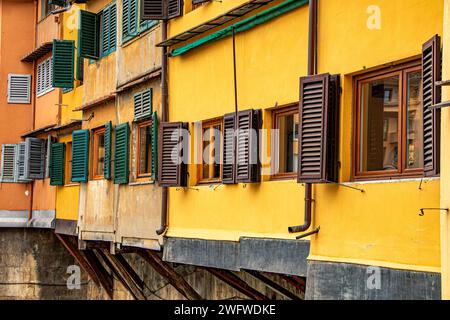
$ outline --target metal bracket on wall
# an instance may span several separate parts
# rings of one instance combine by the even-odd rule
[[[320,229],[320,225],[319,227],[310,232],[300,235],[296,237],[297,240],[302,239],[311,235],[319,233]]]
[[[87,119],[81,119],[82,122],[83,121],[90,121],[93,117],[94,119],[94,112],[91,112],[91,113]],[[73,121],[79,121],[80,119],[70,119]]]
[[[420,212],[419,216],[423,216],[425,215],[425,211],[444,211],[448,213],[449,212],[449,208],[421,208],[420,210],[421,214]]]

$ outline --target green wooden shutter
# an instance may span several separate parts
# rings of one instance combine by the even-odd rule
[[[53,87],[64,88],[73,88],[74,76],[74,41],[70,40],[53,40]]]
[[[114,175],[114,184],[127,184],[129,175],[129,126],[128,122],[115,126],[115,144]]]
[[[151,137],[152,161],[151,166],[152,174],[152,178],[155,182],[158,178],[158,120],[157,113],[155,110],[152,115],[152,132]]]
[[[111,180],[111,167],[112,149],[111,151],[112,143],[112,124],[110,120],[105,126],[105,150],[104,171],[104,178],[109,180],[110,178]]]
[[[88,167],[89,161],[89,130],[77,130],[72,133],[72,163],[71,182],[87,182],[89,173]]]
[[[117,33],[116,30],[117,26],[116,21],[116,4],[114,3],[103,10],[101,14],[101,55],[102,57],[106,56],[112,52],[116,50],[116,37]]]
[[[80,51],[80,57],[95,59],[99,59],[99,19],[97,14],[83,10],[80,10],[79,23],[78,43],[78,47]]]
[[[117,27],[117,16],[116,5],[114,2],[109,8],[109,53],[110,53],[116,50]]]
[[[131,39],[138,34],[137,30],[138,2],[137,0],[123,0],[122,23],[122,41],[125,42]]]
[[[64,175],[65,153],[65,143],[55,143],[51,145],[50,160],[50,185],[56,186],[60,186],[64,185]]]

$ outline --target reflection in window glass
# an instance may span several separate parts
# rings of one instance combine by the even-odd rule
[[[151,164],[152,160],[151,156],[151,127],[149,123],[147,125],[139,127],[139,170],[138,175],[147,175],[151,174]]]
[[[201,180],[215,180],[220,179],[221,173],[221,130],[222,126],[221,122],[203,126],[203,162],[201,172],[202,175]]]
[[[293,114],[283,115],[277,116],[276,121],[276,126],[279,131],[278,134],[278,173],[293,173],[297,171],[298,147],[298,142],[297,138],[299,121],[299,116],[297,112]]]
[[[422,76],[420,71],[407,73],[407,118],[406,122],[407,132],[407,141],[406,148],[407,160],[406,167],[409,169],[414,169],[423,167],[423,134],[422,136],[423,128],[423,110],[421,98]]]
[[[360,116],[361,130],[360,171],[377,171],[396,170],[398,167],[399,154],[398,145],[398,137],[399,129],[398,124],[399,102],[399,76],[394,76],[372,81],[363,84],[361,90],[361,102]]]
[[[97,157],[96,170],[95,175],[98,176],[103,176],[104,174],[105,151],[105,137],[104,132],[103,132],[96,135],[97,141]]]

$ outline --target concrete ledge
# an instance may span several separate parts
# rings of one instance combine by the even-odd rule
[[[306,259],[309,253],[309,241],[282,240],[278,239],[246,238],[241,238],[239,242],[206,240],[179,238],[166,238],[164,243],[163,260],[170,262],[191,265],[210,267],[236,271],[245,269],[269,272],[302,276],[306,276],[307,268],[307,263]]]
[[[55,233],[61,234],[74,236],[78,236],[77,229],[77,221],[75,220],[60,219],[56,219],[55,222]]]
[[[30,220],[28,216],[28,211],[20,211],[0,210],[0,228],[36,228],[51,229],[55,228],[55,210],[34,210],[32,213],[32,217]]]
[[[437,273],[420,272],[378,267],[375,269],[379,271],[379,287],[374,286],[376,283],[373,278],[375,274],[373,267],[362,265],[343,263],[315,261],[309,261],[307,278],[306,299],[311,300],[441,300],[441,275]]]

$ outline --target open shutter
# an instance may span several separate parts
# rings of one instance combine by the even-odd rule
[[[21,74],[8,74],[7,101],[8,103],[21,104],[29,104],[31,101],[31,75]]]
[[[222,157],[223,161],[222,168],[222,182],[225,184],[232,184],[236,183],[235,174],[235,131],[236,129],[235,118],[236,120],[235,113],[231,113],[224,116],[224,139],[222,153],[223,151]]]
[[[111,168],[112,148],[112,125],[111,121],[110,121],[106,123],[105,128],[105,149],[104,170],[104,178],[109,180],[110,178],[111,180]]]
[[[50,168],[51,152],[51,148],[52,144],[56,142],[56,138],[50,135],[47,137],[46,148],[46,157],[45,174],[45,178],[49,178],[50,176]]]
[[[186,161],[183,161],[186,155],[182,152],[187,152],[187,145],[188,141],[185,141],[183,137],[183,129],[187,130],[189,124],[185,123],[178,122],[174,123],[160,123],[160,147],[158,163],[159,163],[159,182],[160,186],[170,187],[173,186],[179,186],[183,187],[187,186],[187,165]]]
[[[123,42],[137,35],[138,29],[137,16],[138,18],[138,0],[123,0],[122,21],[122,36]]]
[[[71,182],[88,182],[89,172],[88,168],[89,160],[89,130],[77,130],[72,133],[72,163]]]
[[[238,112],[236,122],[237,127],[236,138],[236,162],[235,166],[236,174],[236,182],[247,183],[256,182],[260,182],[259,166],[260,168],[259,159],[259,130],[261,127],[261,112],[253,110],[246,110]]]
[[[423,88],[422,92],[423,108],[423,144],[424,172],[425,176],[434,176],[439,174],[440,168],[440,109],[432,109],[432,106],[440,102],[441,96],[440,88],[434,84],[441,79],[441,59],[440,38],[437,34],[423,45],[422,61],[423,77]]]
[[[53,40],[53,87],[64,88],[73,88],[74,76],[74,41],[70,40]]]
[[[183,11],[183,0],[141,0],[141,18],[144,20],[162,20],[169,19],[177,17],[181,15]]]
[[[51,149],[50,156],[50,185],[57,186],[63,186],[65,181],[65,177],[64,176],[65,172],[64,168],[65,168],[65,143],[52,143],[50,149]]]
[[[17,163],[17,178],[19,182],[27,182],[32,180],[30,180],[25,178],[25,172],[26,152],[26,142],[22,142],[17,145],[17,153],[16,157]]]
[[[114,175],[114,184],[127,184],[129,176],[129,126],[128,122],[115,126],[115,142]]]
[[[212,0],[192,0],[192,4],[194,5],[204,3],[211,1]]]
[[[300,97],[299,112],[300,116],[299,131],[298,182],[307,183],[316,183],[337,182],[337,159],[339,100],[340,88],[338,76],[330,76],[330,74],[320,74],[322,75],[308,76],[300,79]]]
[[[36,138],[26,138],[25,143],[25,158],[24,175],[25,179],[45,179],[45,154],[46,150],[45,145],[45,140]]]
[[[2,147],[1,171],[1,182],[16,182],[17,180],[18,167],[17,164],[17,150],[16,152],[17,144],[3,144]]]
[[[83,10],[80,10],[80,19],[78,39],[78,46],[80,53],[80,57],[94,59],[99,59],[99,19],[97,14]]]
[[[152,175],[152,180],[156,181],[158,178],[158,120],[157,113],[156,111],[152,113],[151,141],[152,161],[151,165]]]
[[[116,50],[117,34],[117,13],[115,1],[114,3],[110,5],[109,10],[109,39],[109,52],[112,52]]]

